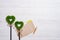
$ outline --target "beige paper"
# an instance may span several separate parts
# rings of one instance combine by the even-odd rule
[[[31,21],[26,24],[25,25],[22,30],[21,32],[20,30],[20,36],[23,37],[29,35],[30,33],[34,33],[36,30],[36,29],[32,21]]]

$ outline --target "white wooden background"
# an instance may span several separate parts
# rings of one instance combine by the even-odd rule
[[[21,20],[25,22],[25,24],[27,20],[32,19],[34,23],[37,27],[37,30],[35,34],[33,35],[34,34],[30,34],[30,35],[23,38],[20,40],[60,40],[60,0],[0,0],[0,40],[9,40],[9,26],[8,28],[7,24],[5,20],[5,17],[8,15],[15,15],[17,20]],[[17,37],[15,29],[13,29],[13,40],[18,40],[18,37]]]

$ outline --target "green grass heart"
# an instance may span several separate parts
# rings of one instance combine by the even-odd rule
[[[6,20],[8,24],[12,24],[15,20],[15,16],[9,16],[9,14],[6,18]]]
[[[16,21],[15,24],[16,29],[21,30],[24,24],[22,21],[18,22],[20,21]]]

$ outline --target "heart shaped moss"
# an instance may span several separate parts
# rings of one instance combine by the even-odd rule
[[[15,20],[15,16],[9,16],[9,14],[6,18],[7,23],[9,24],[13,24],[13,23]]]
[[[16,21],[15,24],[15,26],[17,30],[21,30],[24,24],[22,21]]]

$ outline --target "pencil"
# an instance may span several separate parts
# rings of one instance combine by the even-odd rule
[[[18,33],[19,39],[20,40],[20,32]]]
[[[12,40],[12,26],[10,26],[10,40]]]

